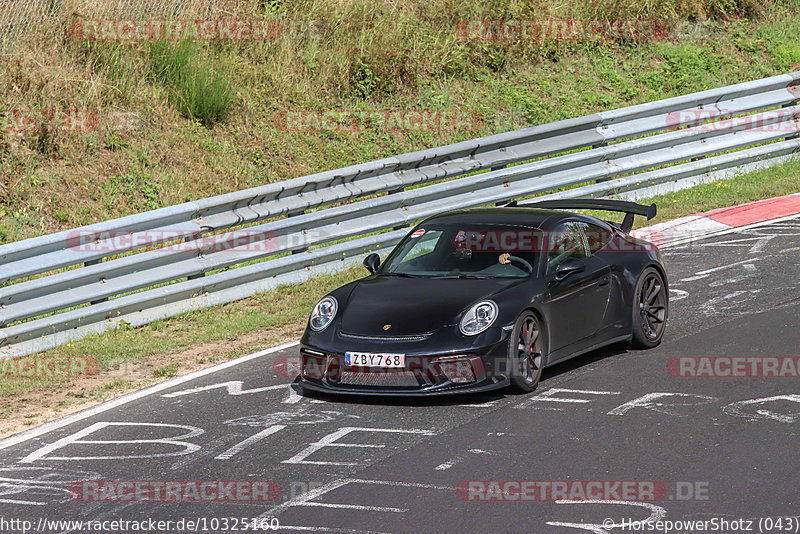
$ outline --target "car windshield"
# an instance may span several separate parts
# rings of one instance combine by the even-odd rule
[[[463,224],[427,224],[420,227],[406,237],[389,256],[377,273],[384,275],[449,278],[519,278],[528,276],[536,271],[541,232],[530,227],[505,225],[467,225]]]

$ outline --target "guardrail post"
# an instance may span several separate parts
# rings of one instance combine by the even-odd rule
[[[706,158],[708,156],[703,155],[701,156],[699,156],[691,158],[690,161],[693,162],[701,160]],[[700,140],[701,143],[705,143],[707,140],[708,139],[704,138]]]
[[[490,168],[490,171],[494,171],[503,169],[507,167],[507,164],[497,166],[493,167]],[[495,203],[496,208],[504,205],[508,203],[506,202],[499,202]]]
[[[205,272],[201,272],[196,274],[187,276],[187,280],[193,280],[201,278],[205,276]],[[196,240],[200,238],[200,234],[192,234],[184,239],[184,243]],[[204,253],[200,250],[200,257]]]
[[[291,250],[290,253],[292,255],[303,253],[308,251],[308,247],[302,247],[300,248]],[[287,217],[293,217],[301,215],[305,213],[305,211],[304,210],[297,212],[293,212],[287,213]]]
[[[590,149],[595,149],[607,146],[607,140],[606,142],[605,140],[601,142],[593,145],[591,145]],[[611,180],[609,179],[611,178],[603,178],[595,180],[595,183],[600,183]]]
[[[83,263],[84,267],[88,267],[94,265],[100,264],[102,262],[102,258],[98,258],[100,259],[90,260]],[[102,303],[108,301],[108,300],[107,296],[106,298],[98,299],[99,300],[90,301],[90,305],[92,305]],[[102,282],[106,281],[102,278]]]
[[[792,107],[797,105],[799,100],[795,100],[795,101],[787,103],[781,106],[782,109]],[[798,133],[795,133],[791,135],[784,138],[784,140],[789,140],[798,138]]]
[[[387,194],[394,194],[402,192],[405,190],[405,187],[400,187],[400,188],[392,190],[387,192]],[[394,231],[402,229],[404,227],[393,227],[392,230]]]

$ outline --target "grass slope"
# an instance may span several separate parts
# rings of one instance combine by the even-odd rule
[[[31,30],[0,50],[4,67],[0,71],[0,109],[6,121],[0,140],[0,244],[155,208],[436,145],[777,74],[800,68],[800,5],[797,0],[657,0],[645,3],[634,0],[568,1],[564,3],[436,0],[422,3],[345,0],[273,1],[227,6],[213,16],[228,18],[243,17],[316,22],[298,23],[282,38],[271,42],[125,43],[75,40],[67,30],[67,21]],[[540,19],[551,18],[652,19],[669,30],[661,39],[650,41],[459,41],[458,23],[473,19]],[[461,127],[399,132],[374,126],[358,132],[336,130],[290,131],[284,125],[287,111],[380,111],[405,109],[459,111],[479,116],[481,129]],[[97,116],[97,128],[84,133],[52,127],[13,129],[16,113],[83,109]]]

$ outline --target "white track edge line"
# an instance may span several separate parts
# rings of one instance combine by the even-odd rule
[[[658,248],[664,249],[699,241],[704,239],[732,233],[743,230],[763,226],[794,219],[800,218],[800,213],[773,219],[736,227],[731,227],[727,229],[699,234],[692,236],[692,232],[688,232],[690,235],[682,239],[677,239]]]
[[[13,446],[28,440],[117,407],[190,381],[249,361],[257,358],[281,351],[296,345],[299,341],[291,341],[261,350],[251,354],[242,356],[228,361],[153,385],[144,389],[133,392],[86,409],[63,417],[1,440],[0,441],[0,450]]]

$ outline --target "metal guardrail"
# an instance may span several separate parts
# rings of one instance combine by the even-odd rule
[[[406,154],[187,203],[0,246],[0,357],[30,354],[124,323],[137,325],[212,304],[230,301],[359,261],[363,254],[393,246],[417,220],[455,208],[487,205],[549,192],[544,198],[599,197],[639,191],[660,184],[689,180],[780,162],[800,151],[799,72],[788,74],[533,127]],[[706,118],[716,119],[743,115],[735,128],[719,127],[720,121],[696,124]]]

